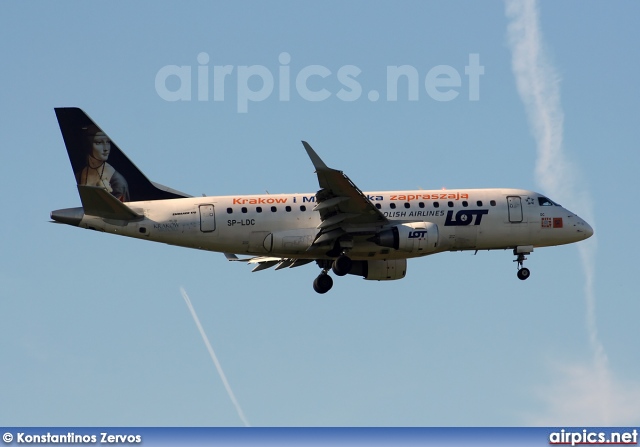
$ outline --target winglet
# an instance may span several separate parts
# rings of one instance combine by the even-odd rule
[[[138,219],[143,217],[121,202],[105,189],[97,186],[92,186],[78,185],[78,189],[85,215],[97,216],[102,218],[129,221]]]
[[[317,171],[318,170],[324,170],[329,169],[326,165],[312,148],[306,141],[302,141],[302,143],[313,164]]]

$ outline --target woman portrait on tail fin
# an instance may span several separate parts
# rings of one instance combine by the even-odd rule
[[[85,138],[86,158],[85,167],[75,175],[78,185],[99,186],[104,188],[120,201],[125,202],[130,201],[128,185],[126,179],[119,173],[107,162],[111,149],[111,142],[108,136],[95,125],[89,125],[85,131]]]

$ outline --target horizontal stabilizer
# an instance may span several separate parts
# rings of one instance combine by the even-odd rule
[[[121,202],[105,189],[100,187],[78,185],[78,189],[85,215],[96,216],[107,219],[122,220],[129,221],[138,219],[143,217]]]

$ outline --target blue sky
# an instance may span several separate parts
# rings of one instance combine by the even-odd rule
[[[49,223],[49,211],[81,204],[53,108],[71,106],[83,108],[152,180],[192,194],[225,195],[316,191],[317,179],[299,140],[308,140],[329,166],[341,169],[363,190],[510,187],[545,191],[535,175],[538,144],[515,80],[504,2],[232,2],[3,2],[0,8],[0,126],[5,162],[0,164],[4,228],[0,241],[0,358],[0,420],[3,425],[170,426],[242,426],[179,291],[185,288],[248,420],[254,426],[432,426],[640,424],[640,376],[637,275],[634,233],[640,214],[634,204],[638,185],[638,15],[638,2],[539,2],[539,28],[547,61],[558,76],[564,153],[579,180],[579,193],[591,203],[596,238],[589,241],[595,260],[593,293],[598,344],[590,342],[585,274],[576,245],[536,250],[526,262],[533,275],[525,282],[517,280],[511,252],[449,253],[410,261],[405,280],[373,283],[352,276],[339,279],[329,294],[317,296],[310,286],[318,271],[314,266],[255,273],[216,254],[122,238]],[[290,54],[291,100],[280,102],[277,87],[267,99],[249,103],[247,113],[238,113],[238,74],[242,66],[263,65],[278,80],[281,52]],[[208,67],[233,65],[223,101],[197,101],[197,56],[208,53]],[[193,67],[192,101],[165,101],[154,83],[159,70],[170,65]],[[444,64],[462,76],[457,97],[449,101],[433,100],[423,84],[428,71]],[[397,102],[385,100],[387,66],[414,66],[421,80],[418,101],[408,101],[406,87],[400,86]],[[306,101],[296,92],[294,77],[311,64],[325,66],[332,75],[308,80],[311,89],[326,88],[332,95],[324,101]],[[339,100],[338,69],[349,65],[358,67],[363,94],[355,101]],[[469,78],[464,71],[474,53],[484,68],[477,101],[469,100]],[[367,99],[374,88],[382,94],[378,102]],[[166,83],[168,89],[178,89],[175,76]],[[249,88],[259,90],[262,84],[254,78]]]

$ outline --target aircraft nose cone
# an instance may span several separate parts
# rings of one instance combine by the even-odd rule
[[[585,221],[581,219],[579,224],[578,227],[578,232],[582,234],[584,237],[584,239],[590,238],[594,233],[594,231],[592,227]]]

